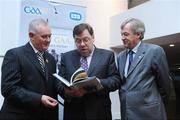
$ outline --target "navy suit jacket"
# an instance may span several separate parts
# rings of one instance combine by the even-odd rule
[[[25,46],[20,47],[9,50],[6,54],[2,65],[1,91],[3,96],[4,96],[4,102],[1,111],[0,118],[4,120],[6,118],[14,120],[15,119],[34,120],[38,119],[57,120],[58,118],[58,106],[54,109],[45,108],[43,104],[42,106],[41,100],[41,96],[43,95],[47,95],[55,99],[57,99],[58,88],[57,85],[58,84],[56,80],[52,75],[52,73],[55,73],[56,67],[55,61],[53,57],[47,52],[44,53],[46,68],[45,67],[46,74],[42,73],[41,67],[37,58],[36,54],[28,42]]]
[[[88,71],[88,76],[94,76],[98,77],[101,81],[101,82],[105,89],[104,89],[100,91],[87,94],[84,96],[80,98],[75,98],[67,99],[65,96],[64,111],[64,119],[79,119],[77,120],[84,119],[104,119],[109,120],[107,119],[112,119],[111,112],[111,103],[109,95],[109,92],[112,91],[116,90],[120,85],[119,83],[120,79],[116,68],[114,56],[114,53],[110,51],[102,49],[95,48]],[[77,50],[73,50],[62,55],[60,71],[60,74],[68,80],[70,80],[71,76],[80,66],[80,59],[81,55],[80,54]]]

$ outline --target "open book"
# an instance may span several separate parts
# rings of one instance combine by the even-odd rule
[[[80,68],[75,71],[71,77],[70,82],[64,78],[60,76],[56,73],[53,74],[53,76],[54,76],[59,80],[66,85],[66,86],[75,88],[79,88],[83,87],[85,89],[90,92],[93,91],[99,90],[102,89],[102,86],[98,79],[94,76],[92,77],[88,77],[87,72],[86,74],[85,70],[80,67]]]

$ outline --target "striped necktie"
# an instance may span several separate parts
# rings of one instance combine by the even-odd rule
[[[45,72],[45,64],[43,56],[43,52],[37,52],[37,57],[39,61],[41,68],[43,72],[44,74]]]

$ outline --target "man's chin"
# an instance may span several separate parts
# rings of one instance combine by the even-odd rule
[[[128,48],[128,45],[124,45],[125,48]]]
[[[47,51],[49,49],[47,48],[43,48],[42,52],[43,51]]]
[[[81,55],[84,56],[88,56],[88,53],[86,52],[81,52]]]
[[[44,51],[48,50],[49,46],[46,46],[44,47],[43,48]]]

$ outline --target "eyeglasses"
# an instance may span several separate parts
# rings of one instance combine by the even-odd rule
[[[75,42],[78,44],[82,44],[80,43],[84,42],[82,43],[86,44],[92,39],[90,37],[86,37],[84,38],[80,39],[82,38],[75,38]]]

